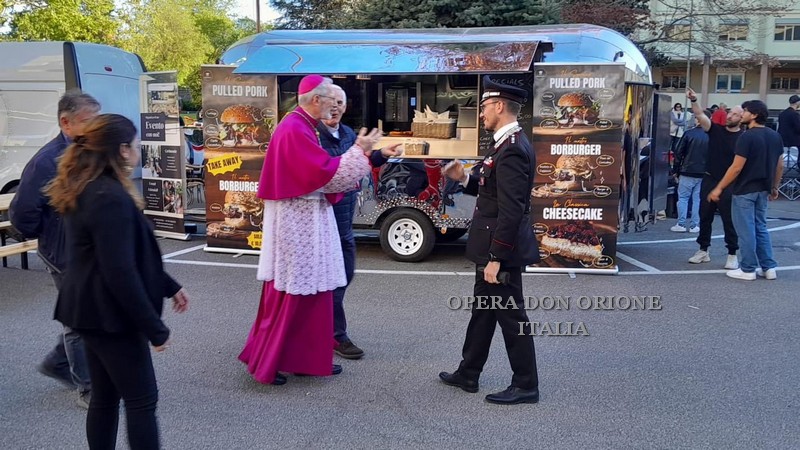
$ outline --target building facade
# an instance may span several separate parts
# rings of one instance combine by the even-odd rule
[[[716,104],[737,105],[747,100],[760,99],[774,112],[786,109],[790,95],[800,94],[800,2],[788,1],[782,5],[768,6],[776,8],[775,12],[764,10],[755,13],[747,6],[773,4],[756,0],[747,0],[737,9],[733,6],[715,10],[718,6],[709,7],[705,0],[660,0],[651,2],[651,15],[657,31],[664,30],[664,36],[655,44],[656,48],[672,59],[670,65],[653,69],[654,79],[665,93],[673,93],[673,102],[686,103],[685,90],[687,85],[696,91],[702,105],[706,107]]]

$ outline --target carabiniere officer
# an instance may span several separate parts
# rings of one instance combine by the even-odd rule
[[[517,309],[472,309],[462,353],[463,358],[455,373],[441,372],[438,377],[445,383],[471,393],[478,392],[480,375],[488,356],[496,324],[500,325],[513,374],[510,386],[503,391],[485,396],[487,402],[501,404],[534,403],[539,401],[538,378],[533,339],[531,335],[519,335],[519,322],[529,322],[524,306],[521,274],[525,266],[539,261],[538,243],[533,232],[530,216],[530,205],[535,166],[535,157],[529,140],[519,125],[517,118],[528,93],[524,89],[496,82],[487,75],[483,80],[483,93],[480,106],[480,117],[486,130],[494,133],[491,148],[477,171],[469,176],[460,161],[453,161],[444,168],[445,175],[462,183],[465,193],[477,196],[476,207],[470,227],[466,253],[467,257],[476,264],[474,296],[501,296],[504,306],[510,296],[516,304]],[[508,276],[501,284],[497,277],[504,278],[506,272]]]

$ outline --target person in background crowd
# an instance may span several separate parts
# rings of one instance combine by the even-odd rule
[[[789,99],[789,107],[780,113],[778,119],[778,131],[781,137],[785,153],[786,153],[787,161],[791,161],[791,157],[794,156],[794,168],[797,168],[798,158],[798,149],[800,149],[800,114],[798,114],[798,108],[800,108],[800,96],[796,95],[792,95]],[[787,170],[793,167],[791,164],[787,164]]]
[[[727,123],[728,108],[725,103],[721,102],[718,108],[712,112],[710,116],[711,122],[719,125],[724,127]]]
[[[355,189],[344,193],[344,198],[333,206],[342,247],[347,285],[335,289],[333,295],[334,338],[335,342],[334,352],[345,359],[358,359],[364,356],[363,350],[354,344],[350,339],[347,333],[347,322],[343,304],[345,294],[347,287],[353,279],[355,267],[356,248],[353,230],[353,220],[358,192]],[[357,137],[355,132],[341,121],[347,107],[347,98],[344,90],[336,84],[331,85],[333,96],[336,100],[336,109],[332,112],[331,119],[320,121],[317,126],[321,145],[331,156],[339,156],[347,152],[355,143]],[[370,158],[372,167],[378,167],[382,165],[391,157],[399,154],[402,144],[397,144],[372,152]]]
[[[160,443],[156,414],[158,392],[149,344],[159,353],[168,347],[170,331],[161,319],[164,297],[172,297],[175,312],[185,312],[188,307],[188,296],[178,283],[164,271],[161,252],[149,222],[142,213],[144,202],[130,177],[141,156],[136,127],[129,119],[117,114],[104,114],[92,119],[66,150],[59,164],[57,175],[45,189],[52,207],[64,217],[68,260],[55,311],[56,319],[79,334],[85,343],[87,359],[93,385],[93,392],[86,420],[86,432],[90,449],[115,449],[118,430],[120,397],[124,400],[129,444],[132,449],[159,449]]]
[[[534,343],[531,335],[520,331],[528,319],[523,303],[522,271],[525,266],[539,261],[539,248],[531,225],[530,204],[536,161],[530,142],[518,123],[518,115],[527,95],[525,90],[514,86],[497,83],[486,76],[483,81],[484,92],[480,104],[480,117],[486,130],[493,133],[492,145],[479,170],[475,175],[467,174],[458,159],[443,168],[444,175],[463,184],[467,194],[477,195],[476,206],[470,229],[466,252],[469,259],[477,264],[473,296],[497,296],[510,302],[512,297],[515,307],[472,309],[458,369],[454,373],[442,372],[438,375],[442,382],[471,393],[478,392],[479,378],[488,357],[496,326],[500,325],[507,353],[513,373],[511,384],[506,390],[487,395],[485,401],[497,404],[537,403],[539,399],[538,376]]]
[[[743,102],[742,122],[748,125],[748,131],[737,140],[734,160],[723,178],[709,194],[709,201],[719,201],[723,191],[728,185],[733,185],[732,205],[732,215],[738,236],[741,258],[740,268],[725,273],[728,277],[750,281],[761,275],[770,281],[777,278],[770,235],[766,224],[768,200],[777,200],[779,186],[783,168],[781,158],[783,151],[782,138],[777,132],[765,126],[768,116],[768,109],[765,103],[759,100]]]
[[[709,140],[706,162],[705,175],[701,184],[700,201],[700,229],[697,242],[701,248],[687,261],[694,264],[704,263],[711,261],[708,249],[711,244],[712,227],[716,211],[720,212],[724,230],[724,239],[728,253],[724,267],[730,270],[737,269],[739,265],[736,255],[738,248],[738,240],[731,216],[731,188],[725,189],[719,201],[715,202],[708,202],[708,195],[723,177],[733,161],[736,142],[742,134],[741,121],[742,108],[738,106],[732,107],[728,113],[725,127],[712,122],[697,102],[696,93],[691,89],[687,89],[687,97],[691,100],[692,109],[701,127],[708,133]]]
[[[341,366],[333,364],[333,290],[347,284],[342,250],[332,206],[343,198],[342,192],[350,191],[371,170],[367,156],[381,135],[379,131],[362,129],[352,146],[339,157],[331,157],[320,144],[317,129],[319,120],[330,120],[337,109],[332,80],[318,75],[308,75],[300,81],[298,89],[298,107],[286,115],[276,128],[268,147],[258,187],[258,197],[265,199],[262,246],[256,278],[264,282],[257,315],[239,358],[258,382],[279,385],[288,382],[284,372],[306,375],[328,376],[342,372]]]
[[[676,102],[670,115],[670,136],[672,137],[671,142],[671,149],[674,154],[678,142],[684,133],[686,122],[686,115],[681,104]]]
[[[674,232],[687,232],[698,233],[700,229],[699,224],[700,192],[701,184],[705,171],[708,148],[708,136],[699,124],[699,120],[695,116],[695,127],[685,132],[679,143],[676,153],[676,164],[679,177],[678,186],[678,223],[669,229]],[[690,199],[692,204],[691,217],[687,223],[688,207]]]
[[[10,205],[9,216],[14,227],[27,239],[38,239],[37,253],[53,278],[57,291],[62,287],[67,259],[64,247],[64,225],[61,217],[50,205],[42,190],[57,174],[57,161],[76,137],[82,133],[87,123],[97,116],[101,108],[99,102],[91,96],[77,91],[69,91],[62,96],[58,104],[57,117],[61,132],[34,155],[24,168],[16,194]],[[39,372],[58,381],[69,388],[78,389],[77,405],[88,409],[91,395],[91,381],[86,359],[84,345],[79,334],[65,326],[56,345],[36,368]]]

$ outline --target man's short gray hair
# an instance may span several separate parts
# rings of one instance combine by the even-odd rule
[[[58,111],[57,116],[59,120],[64,115],[72,116],[74,114],[84,109],[89,109],[99,113],[101,107],[100,103],[95,98],[88,94],[83,93],[79,90],[71,90],[64,94],[59,101],[58,106]]]
[[[333,83],[332,79],[325,77],[321,83],[316,87],[312,90],[304,94],[298,95],[298,104],[302,106],[310,104],[313,98],[314,97],[319,95],[321,96],[328,95],[330,92],[331,86]]]
[[[343,95],[343,100],[346,104],[347,99],[347,95],[345,90],[340,86],[335,84],[330,85],[332,95],[335,92],[339,92]]]

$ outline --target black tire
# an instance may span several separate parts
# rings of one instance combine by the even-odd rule
[[[415,262],[420,261],[427,257],[433,249],[436,240],[435,231],[429,218],[418,210],[406,208],[394,211],[383,221],[380,231],[380,243],[385,253],[395,260],[405,262]]]
[[[454,242],[466,234],[468,230],[466,229],[448,229],[446,233],[442,233],[437,229],[435,230],[436,238],[437,242],[444,243]]]

